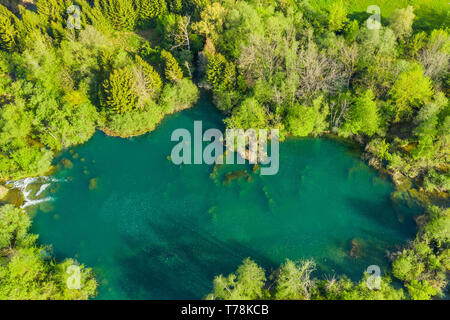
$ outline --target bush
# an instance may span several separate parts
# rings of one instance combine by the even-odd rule
[[[170,113],[177,112],[190,107],[198,100],[199,94],[198,89],[193,82],[187,79],[182,79],[176,83],[167,85],[164,88],[161,97],[161,101],[160,103],[165,113]]]

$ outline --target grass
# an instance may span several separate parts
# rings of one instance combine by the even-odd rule
[[[377,5],[380,9],[384,24],[387,19],[395,9],[404,8],[410,5],[414,7],[416,16],[414,24],[414,29],[429,31],[433,29],[448,28],[450,24],[450,4],[449,6],[450,0],[342,0],[346,3],[348,7],[350,15],[358,19],[362,16],[366,18],[369,14],[366,13],[367,7],[371,5]],[[321,9],[327,9],[331,4],[340,0],[309,0],[309,2],[314,8]]]

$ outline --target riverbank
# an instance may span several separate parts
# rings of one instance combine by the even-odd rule
[[[363,158],[364,150],[363,152],[364,146],[360,144],[362,141],[356,141],[352,139],[339,137],[335,135],[329,135],[329,134],[325,136],[329,139],[336,141],[340,144],[344,144],[350,147],[354,152],[358,152],[358,157]],[[348,243],[352,243],[352,248],[348,249],[351,254],[351,252],[356,253],[353,249],[355,243],[358,243],[358,247],[360,246],[359,241],[361,241],[352,237]],[[387,176],[391,176],[388,170],[381,167],[377,167],[380,173],[380,168]],[[212,210],[214,211],[209,210],[217,217],[217,209]],[[145,135],[141,135],[140,139],[145,139],[146,137]],[[191,121],[198,120],[198,119],[192,117]],[[73,164],[70,167],[65,169],[69,169],[73,168]],[[234,179],[230,179],[230,183],[234,183],[231,181]],[[83,144],[77,148],[83,147]],[[368,163],[367,158],[365,163]],[[358,251],[358,256],[359,254],[360,248]],[[344,245],[347,247],[349,244]],[[303,139],[309,139],[308,137]],[[320,139],[319,137],[314,139]],[[251,180],[254,180],[253,176]],[[284,141],[281,145],[283,146]],[[228,182],[225,186],[229,184]],[[423,222],[423,219],[420,220]],[[198,112],[195,114],[199,114]],[[246,180],[250,181],[249,179]],[[79,156],[76,157],[79,158]],[[287,139],[290,140],[292,139]],[[101,179],[100,182],[101,184]],[[270,201],[270,196],[269,199]]]

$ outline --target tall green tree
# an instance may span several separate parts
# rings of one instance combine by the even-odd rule
[[[232,90],[236,80],[236,68],[232,62],[227,62],[225,58],[222,54],[218,53],[216,54],[210,54],[208,57],[208,63],[206,71],[206,79],[209,84],[216,90],[223,91],[227,91]]]
[[[114,70],[109,77],[103,84],[105,95],[104,106],[109,110],[121,114],[132,111],[136,108],[138,100],[135,90],[135,79],[131,71],[126,67]]]
[[[36,243],[37,236],[28,233],[31,221],[27,213],[11,205],[3,205],[0,209],[0,300],[45,300],[50,299],[54,300],[67,299],[88,299],[96,295],[97,283],[91,270],[71,259],[67,259],[61,263],[56,263],[52,261],[48,247],[39,247]],[[68,284],[72,277],[79,277],[75,281],[76,288]],[[76,270],[76,274],[69,272],[71,270]]]
[[[433,94],[432,82],[430,78],[425,76],[421,66],[415,63],[409,70],[402,72],[393,86],[390,93],[394,103],[395,121],[397,122],[401,120],[410,119],[413,114],[414,109],[423,105]]]
[[[139,56],[136,56],[136,62],[137,66],[136,71],[137,72],[136,77],[137,85],[139,94],[141,98],[147,95],[151,97],[149,98],[154,98],[158,96],[162,90],[163,84],[162,80],[158,72],[155,71],[154,68]]]
[[[170,52],[163,49],[161,52],[161,57],[163,61],[164,65],[164,71],[166,80],[173,82],[175,82],[182,79],[183,77],[183,73],[177,61]]]
[[[343,127],[342,132],[344,135],[349,133],[358,134],[362,133],[371,136],[376,133],[380,125],[380,121],[378,113],[378,108],[376,103],[374,100],[374,96],[372,90],[368,90],[355,98],[353,104],[351,105],[347,115],[347,119]]]
[[[248,258],[244,260],[242,265],[238,268],[237,272],[226,277],[222,275],[217,276],[214,280],[214,286],[213,293],[206,297],[208,299],[233,300],[251,300],[262,299],[266,296],[266,292],[264,286],[266,280],[265,271],[253,261]]]
[[[167,5],[165,0],[140,0],[140,17],[144,19],[155,18],[159,16],[167,10]]]
[[[108,18],[114,28],[114,29],[122,31],[131,31],[135,28],[139,15],[139,13],[137,5],[136,0],[98,0],[102,11]]]
[[[16,45],[16,39],[17,31],[14,25],[18,23],[18,21],[15,17],[7,8],[0,4],[0,48],[8,51],[12,51]]]
[[[27,213],[22,210],[23,209],[16,208],[12,205],[5,205],[0,208],[0,249],[10,246],[15,246],[19,244],[24,239],[31,224],[31,221]]]
[[[342,31],[344,27],[348,20],[347,16],[348,12],[348,10],[344,1],[340,0],[341,1],[336,1],[331,4],[329,9],[329,13],[328,22],[329,30],[334,32],[337,31]]]
[[[243,101],[241,105],[237,107],[233,110],[232,116],[224,120],[224,121],[228,128],[239,129],[244,129],[244,130],[252,128],[255,129],[264,129],[268,128],[269,123],[269,119],[264,107],[258,103],[258,101],[254,98],[248,98]]]

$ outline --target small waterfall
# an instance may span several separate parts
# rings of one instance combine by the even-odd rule
[[[34,200],[27,199],[21,207],[23,209],[27,207],[39,204],[45,202],[53,201],[54,199],[51,197],[46,197],[46,198]]]
[[[10,185],[12,188],[20,190],[22,193],[24,198],[24,202],[21,208],[25,208],[45,202],[53,201],[54,199],[51,197],[38,198],[52,183],[57,182],[64,182],[67,180],[62,180],[44,176],[45,177],[38,177],[26,178],[15,181],[8,181],[5,185]],[[40,185],[38,190],[36,192],[36,186]]]
[[[46,183],[42,184],[40,188],[36,194],[36,196],[38,196],[50,186],[50,183]]]

